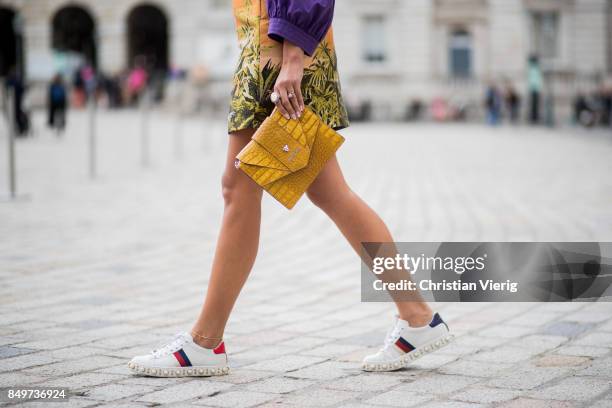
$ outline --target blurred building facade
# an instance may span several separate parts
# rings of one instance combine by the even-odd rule
[[[427,104],[437,98],[467,106],[480,106],[484,89],[490,82],[513,83],[522,95],[526,95],[527,60],[529,55],[536,54],[540,57],[547,92],[554,97],[559,115],[569,109],[572,95],[581,90],[588,90],[612,72],[612,0],[337,0],[334,28],[342,83],[347,102],[352,108],[368,104],[373,119],[393,119],[403,117],[409,105],[417,100]],[[0,17],[5,21],[15,12],[21,21],[13,26],[13,37],[2,35],[3,72],[12,62],[21,63],[31,81],[45,80],[67,65],[78,63],[79,57],[88,60],[102,72],[115,73],[133,65],[139,56],[146,55],[150,63],[163,69],[173,66],[189,69],[203,66],[214,84],[211,98],[227,99],[229,82],[238,54],[230,0],[78,0],[0,0]],[[20,49],[13,56],[8,50],[14,37]]]
[[[508,82],[513,83],[526,101],[528,55],[539,55],[548,93],[552,92],[559,114],[568,114],[572,95],[581,90],[589,90],[612,71],[612,0],[381,0],[375,1],[361,0],[341,1],[337,3],[335,30],[341,61],[342,78],[349,96],[356,101],[371,99],[375,117],[400,117],[411,99],[429,101],[440,98],[462,105],[481,105],[485,87],[491,82],[503,85]]]

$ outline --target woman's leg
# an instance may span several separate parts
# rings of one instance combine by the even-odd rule
[[[382,219],[358,196],[350,189],[345,180],[335,155],[326,165],[308,191],[308,197],[332,219],[357,253],[362,256],[362,242],[393,242],[393,238]],[[414,327],[422,326],[428,324],[432,317],[432,312],[427,303],[418,296],[417,301],[409,302],[396,302],[400,318],[407,321]]]
[[[225,170],[222,180],[222,190],[225,206],[221,229],[219,234],[206,297],[202,310],[192,330],[192,334],[196,333],[202,336],[213,338],[209,340],[194,335],[194,341],[204,347],[213,348],[220,342],[214,338],[221,338],[230,313],[255,261],[259,243],[262,189],[242,172],[234,167],[235,156],[250,140],[254,130],[249,129],[230,134]]]
[[[48,110],[48,125],[51,129],[52,128],[54,127],[55,111],[55,106],[53,102],[52,101],[49,105]]]

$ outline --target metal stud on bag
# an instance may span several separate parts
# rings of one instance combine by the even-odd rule
[[[288,145],[284,145],[283,147],[283,151],[288,152],[289,152],[289,148]]]

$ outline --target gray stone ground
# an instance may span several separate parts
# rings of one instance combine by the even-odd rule
[[[42,116],[35,116],[39,137],[19,142],[20,191],[31,195],[29,200],[0,204],[2,239],[0,243],[0,386],[66,386],[76,395],[62,406],[171,406],[265,407],[288,406],[397,407],[612,407],[612,308],[609,303],[539,304],[436,304],[458,337],[454,344],[419,361],[409,369],[387,374],[369,374],[359,371],[359,359],[379,346],[391,321],[391,304],[360,304],[359,261],[331,223],[305,200],[292,213],[266,198],[260,256],[231,319],[226,335],[232,370],[229,376],[207,379],[152,379],[130,375],[125,366],[129,358],[161,344],[177,331],[189,329],[202,299],[222,210],[219,187],[226,138],[222,123],[191,119],[182,126],[183,156],[175,159],[177,122],[166,114],[153,114],[152,167],[139,168],[139,121],[135,113],[123,112],[100,115],[100,178],[87,180],[85,114],[73,113],[69,132],[60,141],[42,129]],[[339,154],[349,182],[388,222],[397,240],[551,241],[612,240],[612,137],[598,132],[517,128],[491,129],[475,125],[436,125],[358,124],[344,132],[348,141]],[[4,149],[0,170],[5,172]]]

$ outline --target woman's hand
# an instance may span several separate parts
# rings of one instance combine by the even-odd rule
[[[288,119],[296,119],[300,117],[304,109],[304,103],[301,91],[301,83],[303,75],[304,53],[301,48],[285,40],[283,44],[283,60],[280,72],[274,86],[274,91],[279,97],[276,105],[283,116]]]

